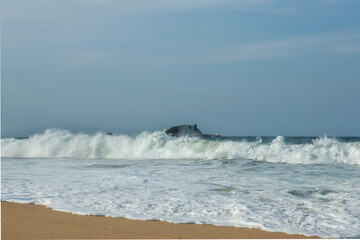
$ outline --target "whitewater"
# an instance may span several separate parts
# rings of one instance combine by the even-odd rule
[[[2,200],[16,202],[42,204],[55,209],[79,214],[98,215],[173,222],[209,224],[256,228],[271,231],[277,231],[330,238],[360,238],[360,137],[341,138],[319,137],[219,137],[208,139],[197,137],[171,137],[166,135],[164,131],[152,132],[145,132],[135,135],[116,134],[110,135],[100,132],[92,135],[56,129],[49,129],[42,133],[33,135],[25,139],[7,138],[1,139],[2,172],[1,179]]]

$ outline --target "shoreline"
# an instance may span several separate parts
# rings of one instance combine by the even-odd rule
[[[288,238],[292,239],[307,238],[317,238],[302,235],[290,234],[278,232],[268,232],[263,230],[247,228],[196,224],[176,223],[171,223],[163,221],[154,221],[136,220],[121,218],[99,216],[79,215],[65,212],[57,211],[42,205],[18,203],[1,201],[1,239],[79,239],[147,239],[217,239],[229,239],[233,238],[258,239],[277,239]]]

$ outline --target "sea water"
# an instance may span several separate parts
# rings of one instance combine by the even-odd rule
[[[1,142],[2,152],[2,171],[1,180],[2,200],[24,203],[42,204],[55,209],[79,214],[124,217],[133,219],[158,220],[181,223],[194,223],[257,228],[270,231],[277,231],[330,238],[343,238],[360,237],[360,138],[298,137],[216,137],[212,139],[205,139],[194,137],[169,137],[163,132],[144,132],[135,136],[123,135],[109,135],[98,133],[94,135],[69,133],[69,131],[52,129],[25,139],[4,138]]]

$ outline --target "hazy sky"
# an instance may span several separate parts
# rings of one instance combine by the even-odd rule
[[[289,1],[263,0],[74,0],[2,0],[1,9],[2,44],[1,49],[2,60],[1,113],[2,136],[25,136],[43,131],[48,128],[59,128],[77,132],[95,133],[99,130],[130,134],[146,131],[163,130],[173,125],[197,123],[202,132],[239,136],[292,135],[322,135],[335,136],[360,134],[360,1],[338,0],[295,0]]]

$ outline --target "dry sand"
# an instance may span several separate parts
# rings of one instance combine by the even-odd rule
[[[177,224],[158,221],[150,221],[132,220],[121,218],[116,218],[97,216],[87,216],[79,215],[57,211],[39,205],[23,204],[7,202],[1,202],[1,239],[73,239],[77,238],[86,239],[94,238],[99,239],[109,238],[114,239],[124,238],[129,239],[152,239],[169,238],[173,239],[184,238],[190,239],[199,238],[203,239],[216,238],[259,238],[263,239],[268,238],[306,238],[305,236],[282,233],[278,233],[268,232],[256,229],[252,229],[232,227],[225,227],[209,225],[187,224]]]

